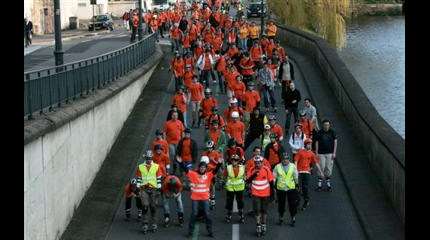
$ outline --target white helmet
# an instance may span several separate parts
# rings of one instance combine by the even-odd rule
[[[200,160],[200,162],[205,162],[203,163],[209,164],[209,160],[210,161],[208,156],[202,156]]]
[[[233,111],[231,114],[231,117],[234,118],[239,118],[239,113],[237,111]]]
[[[237,105],[238,101],[236,98],[231,98],[229,102],[231,104],[235,104],[236,103]]]

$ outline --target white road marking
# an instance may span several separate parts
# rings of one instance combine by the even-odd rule
[[[239,237],[239,224],[233,224],[232,227],[232,240],[237,240],[241,239]]]
[[[237,201],[233,201],[233,210],[232,208],[233,213],[234,213],[238,212],[237,203]]]

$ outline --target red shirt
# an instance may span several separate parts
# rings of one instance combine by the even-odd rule
[[[270,190],[270,182],[273,182],[274,178],[271,169],[266,167],[267,166],[261,166],[260,171],[252,182],[251,187],[251,193],[253,196],[262,197],[269,197],[271,193]],[[247,174],[247,178],[251,177],[253,173],[255,168],[250,168]]]
[[[155,138],[152,143],[151,148],[155,153],[155,146],[157,145],[161,145],[162,149],[162,150],[165,154],[169,155],[169,148],[168,143],[165,139],[161,139]]]
[[[309,151],[304,149],[300,149],[296,154],[294,158],[295,163],[297,167],[298,172],[301,173],[310,173],[310,169],[312,164],[315,164],[319,162],[319,160],[317,156],[311,151]]]
[[[210,190],[209,189],[211,185],[213,176],[214,176],[212,172],[206,172],[205,174],[201,175],[197,172],[192,170],[189,170],[187,174],[191,187],[191,199],[194,200],[209,200],[209,194]]]
[[[177,193],[182,192],[183,188],[183,184],[181,182],[179,178],[174,175],[168,175],[163,181],[162,188],[162,192],[165,194],[169,195],[169,193]],[[176,186],[175,184],[172,188],[169,183],[171,178],[176,179]]]
[[[166,121],[164,127],[164,131],[166,134],[166,139],[169,144],[178,144],[179,140],[180,142],[181,136],[182,134],[185,129],[183,123],[179,120],[178,119],[176,120],[170,119],[172,120]]]
[[[184,138],[184,140],[182,142],[182,150],[181,155],[182,161],[187,162],[193,161],[192,160],[191,142],[191,139],[189,138]]]
[[[170,164],[170,160],[168,156],[167,154],[166,156],[166,154],[162,152],[159,154],[156,153],[158,152],[154,152],[153,157],[153,161],[161,166],[164,166],[162,167],[166,168],[166,166]]]
[[[235,139],[238,144],[242,145],[244,141],[243,136],[243,135],[245,131],[245,124],[239,120],[235,122],[233,121],[231,121],[227,123],[226,131],[231,137]]]
[[[256,107],[258,102],[261,100],[260,95],[257,91],[254,90],[250,91],[248,90],[247,92],[246,90],[243,96],[242,101],[245,102],[244,110],[247,112],[252,112],[255,107]]]
[[[244,92],[245,94],[246,87],[244,83],[242,82],[236,81],[236,82],[233,87],[234,92],[234,96],[239,100],[242,100],[243,98]]]
[[[272,126],[271,127],[271,132],[276,134],[276,135],[278,138],[279,140],[282,136],[283,138],[283,131],[282,127],[278,124],[277,123]]]
[[[189,90],[191,94],[191,101],[193,101],[200,102],[203,98],[203,90],[204,88],[202,84],[198,82],[194,83],[193,83],[189,86]]]
[[[185,113],[187,109],[186,98],[185,94],[180,94],[178,93],[174,95],[172,100],[172,104],[176,104],[178,108],[181,112],[185,114]]]
[[[216,99],[212,97],[208,98],[204,98],[201,102],[202,113],[204,118],[210,116],[212,113],[213,115],[212,108],[219,105]]]
[[[246,67],[246,68],[250,67],[252,69],[242,69],[242,74],[246,76],[250,76],[250,75],[254,74],[254,72],[252,68],[253,67],[255,66],[254,62],[249,57],[248,59],[242,58],[240,61],[240,66],[242,67]]]
[[[279,163],[280,161],[280,159],[278,154],[279,146],[280,148],[279,143],[276,145],[272,145],[271,149],[270,147],[269,150],[269,155],[268,160],[271,166],[272,167]]]

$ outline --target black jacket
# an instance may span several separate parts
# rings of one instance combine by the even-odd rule
[[[188,23],[188,21],[183,19],[181,20],[180,21],[179,26],[178,26],[181,31],[183,32],[187,29]]]
[[[190,139],[191,141],[191,148],[192,162],[195,163],[196,163],[198,155],[198,147],[196,142],[192,139]],[[182,154],[183,142],[184,138],[182,138],[179,142],[177,146],[176,153],[176,155],[180,156]]]
[[[255,136],[259,136],[263,133],[264,129],[264,116],[266,116],[262,113],[259,113],[257,117],[254,113],[251,113],[250,115],[249,130],[249,134],[251,134]]]
[[[179,120],[183,123],[184,123],[184,119],[183,114],[180,110],[176,111],[178,112],[178,120]],[[175,110],[170,110],[168,113],[167,117],[167,121],[171,120],[172,119],[172,115],[174,111]]]
[[[273,148],[273,143],[269,143],[264,150],[264,158],[269,159],[269,151],[270,153],[269,149]],[[285,151],[282,145],[278,143],[279,147],[278,149],[278,153],[279,159],[282,159],[283,154]]]
[[[298,106],[298,104],[301,99],[301,95],[299,90],[297,89],[296,89],[293,91],[290,90],[290,88],[287,88],[285,92],[282,95],[282,97],[284,101],[285,108],[297,108]],[[291,102],[294,100],[296,100],[295,104]]]

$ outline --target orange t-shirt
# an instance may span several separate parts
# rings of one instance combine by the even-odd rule
[[[182,134],[185,129],[183,123],[179,120],[178,119],[176,120],[170,119],[172,120],[167,121],[164,126],[164,131],[166,134],[166,139],[169,144],[176,144],[180,141],[181,137]]]
[[[167,141],[163,139],[159,139],[155,138],[152,143],[151,148],[155,153],[155,146],[157,145],[161,145],[163,153],[167,154],[168,156],[169,154],[169,148],[168,143]]]
[[[245,91],[244,95],[243,96],[242,101],[246,103],[246,104],[244,107],[244,111],[248,112],[252,112],[255,107],[256,107],[258,102],[261,100],[260,95],[257,91],[253,90],[251,91]]]
[[[166,155],[166,154],[162,152],[159,154],[158,154],[155,152],[154,151],[153,157],[153,161],[158,164],[164,166],[162,167],[166,168],[166,166],[170,164],[170,161],[168,155]]]
[[[189,90],[191,94],[191,101],[193,101],[200,102],[203,98],[203,90],[204,88],[202,84],[198,82],[194,83],[192,83],[189,88]]]
[[[192,79],[194,74],[192,70],[188,71],[185,71],[184,76],[184,84],[187,88],[188,89],[189,89],[192,83]]]
[[[240,60],[240,64],[241,68],[242,66],[247,68],[249,67],[252,69],[242,69],[242,75],[249,76],[253,74],[254,74],[254,72],[252,68],[252,67],[256,66],[255,65],[251,58],[247,59],[247,60],[243,58]]]
[[[239,121],[233,122],[235,121],[231,121],[227,123],[226,131],[230,136],[236,140],[238,144],[242,145],[244,141],[243,136],[243,135],[245,131],[245,126],[243,122]]]
[[[283,131],[282,127],[278,124],[274,124],[271,128],[271,132],[277,134],[275,135],[279,138],[283,136]]]
[[[279,163],[280,161],[279,154],[278,156],[278,151],[280,147],[279,144],[275,146],[274,146],[269,149],[269,155],[268,160],[269,162],[272,167]]]
[[[187,162],[193,161],[192,160],[191,142],[191,139],[187,138],[185,138],[182,143],[182,150],[181,155],[182,161]]]
[[[208,169],[207,170],[211,172],[214,170],[219,162],[220,158],[222,158],[222,157],[221,153],[215,150],[214,150],[210,152],[206,151],[202,153],[202,156],[208,156],[210,160],[208,165]]]
[[[260,47],[256,47],[252,46],[250,50],[250,58],[254,61],[259,61],[261,59],[263,52],[262,48]]]
[[[216,145],[220,136],[221,132],[221,130],[219,128],[217,129],[210,128],[208,132],[209,137],[215,144]]]
[[[178,108],[181,112],[185,114],[186,110],[187,110],[186,99],[185,95],[183,94],[178,94],[178,93],[174,95],[172,100],[172,104],[176,104]]]
[[[297,169],[299,173],[302,172],[310,173],[310,166],[319,162],[319,160],[317,156],[311,151],[306,150],[304,149],[300,149],[296,154],[294,158],[295,164],[296,162]]]
[[[183,75],[185,71],[185,63],[183,59],[181,57],[178,61],[176,58],[174,58],[171,63],[171,65],[173,69],[175,77],[183,77]]]
[[[242,100],[243,96],[245,92],[246,88],[245,84],[242,82],[236,81],[233,87],[234,89],[234,95],[238,100]]]
[[[211,115],[212,113],[212,108],[219,105],[216,99],[212,97],[209,98],[205,98],[201,101],[201,105],[203,117],[207,117]]]

